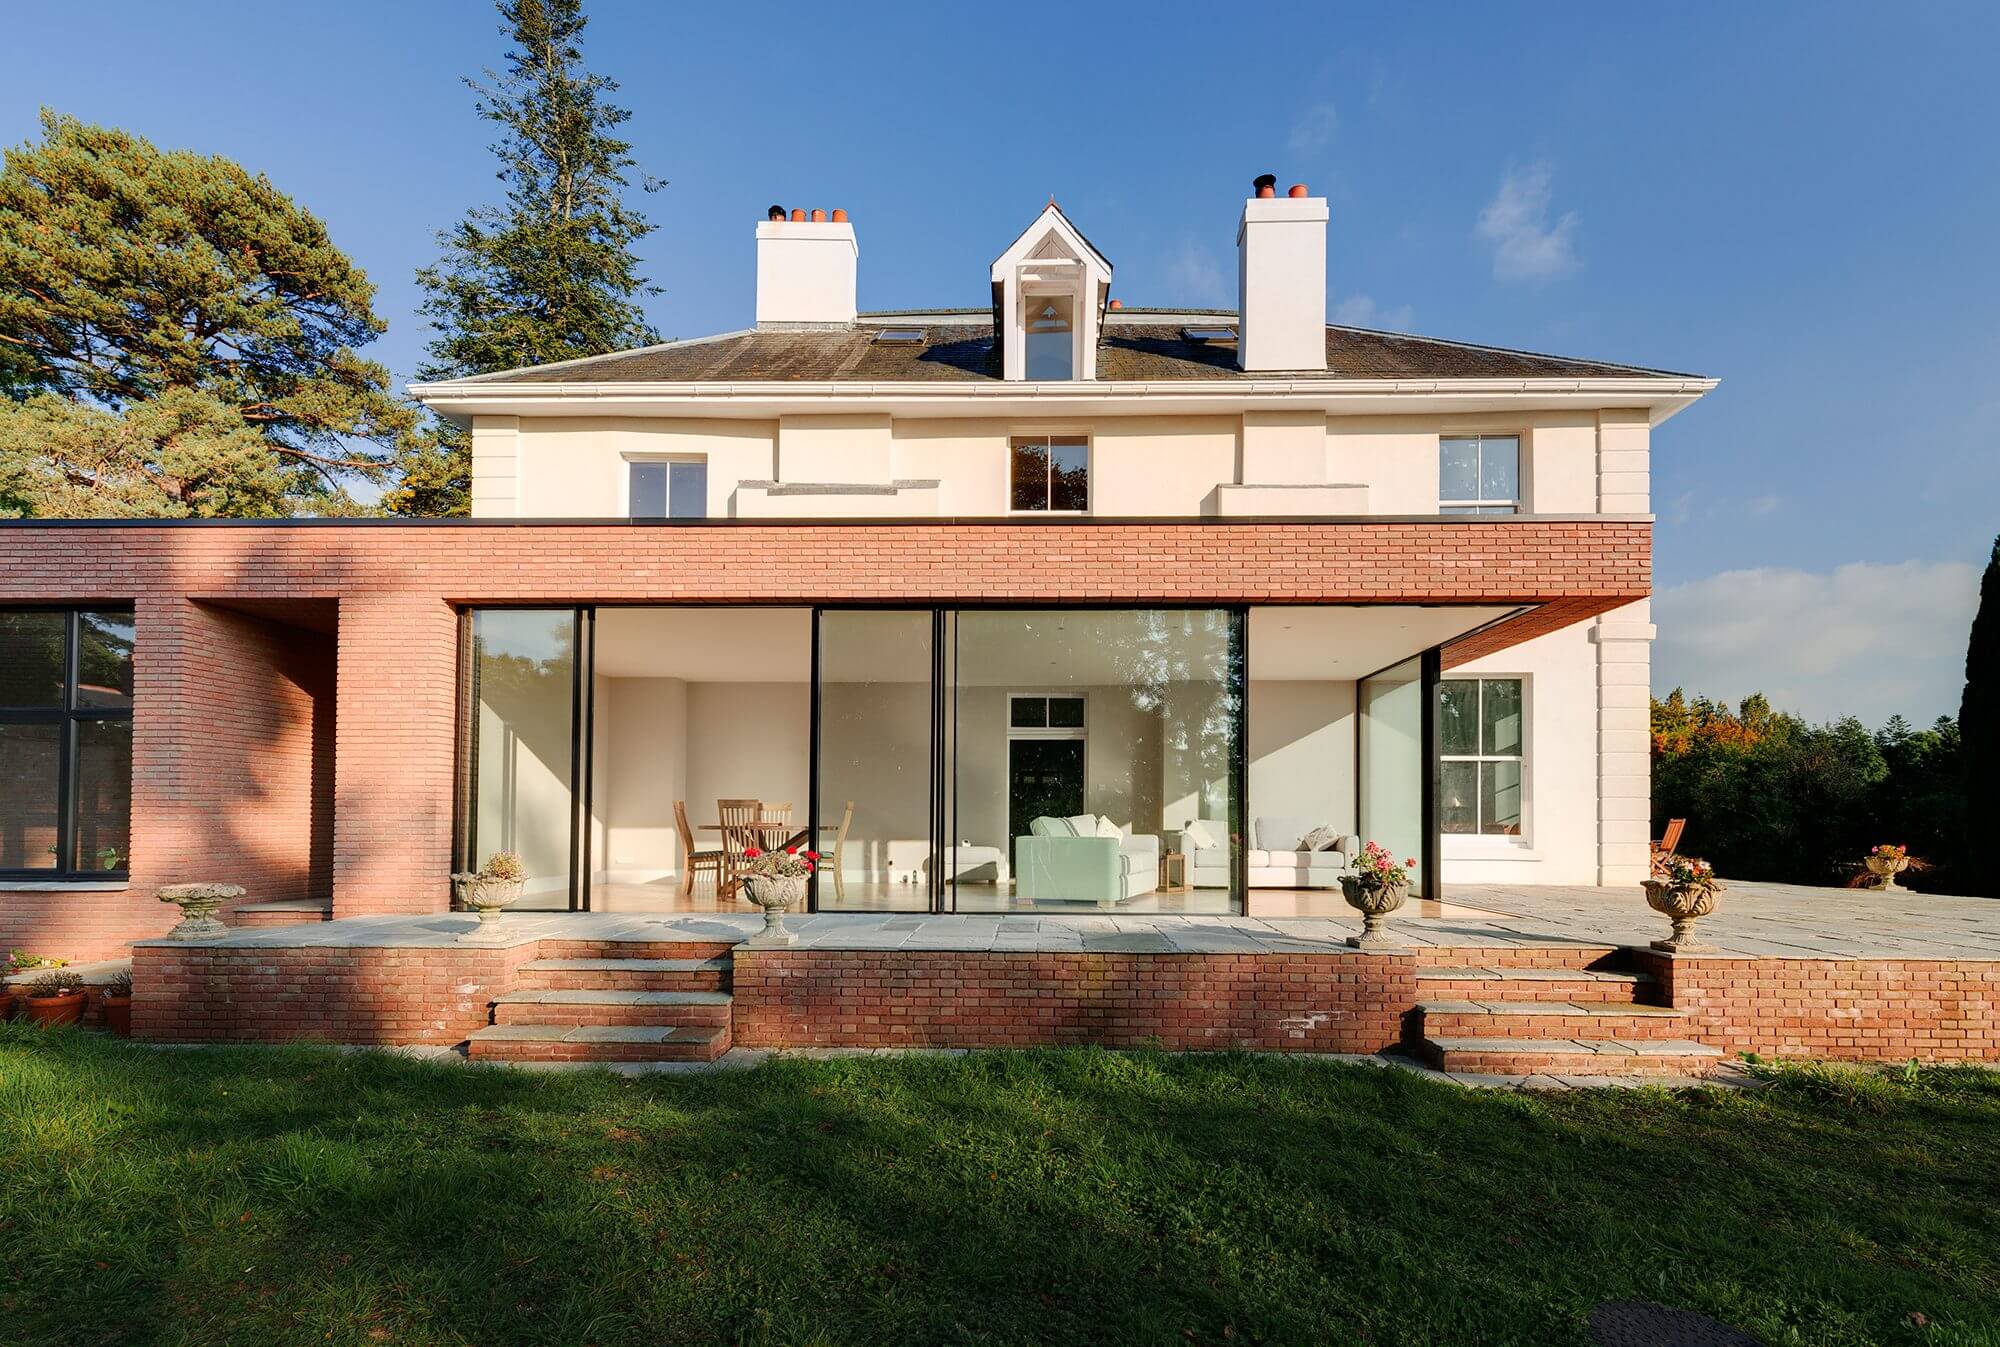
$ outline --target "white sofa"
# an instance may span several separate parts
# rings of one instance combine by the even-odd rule
[[[1118,828],[1116,837],[1108,835],[1098,816],[1082,815],[1070,818],[1038,817],[1030,822],[1030,835],[1015,840],[1016,896],[1031,900],[1092,902],[1107,908],[1158,888],[1160,841],[1158,835],[1134,834],[1129,827]]]
[[[1359,837],[1337,834],[1327,849],[1299,851],[1296,844],[1319,823],[1315,819],[1285,816],[1259,816],[1253,822],[1252,845],[1246,856],[1247,884],[1253,888],[1336,888],[1342,876],[1352,872],[1353,859],[1362,850]],[[1201,847],[1191,840],[1191,832],[1182,832],[1182,848],[1188,859],[1189,883],[1196,888],[1228,888],[1231,882],[1227,822],[1202,819],[1200,828],[1219,844]]]

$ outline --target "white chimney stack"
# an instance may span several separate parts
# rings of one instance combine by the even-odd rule
[[[858,248],[855,232],[844,210],[834,210],[830,221],[825,210],[793,210],[788,220],[776,205],[756,230],[757,250],[756,323],[759,328],[852,326],[856,318]]]
[[[1239,265],[1239,368],[1250,371],[1325,370],[1327,201],[1308,196],[1304,184],[1294,185],[1286,197],[1277,197],[1274,177],[1264,174],[1255,181],[1255,195],[1245,202],[1238,233]]]

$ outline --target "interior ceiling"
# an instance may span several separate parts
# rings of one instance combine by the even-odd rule
[[[671,677],[693,682],[807,682],[811,676],[810,611],[804,608],[684,607],[602,608],[597,611],[596,672],[607,677]],[[1356,679],[1503,617],[1512,607],[1342,606],[1338,607],[1252,607],[1249,617],[1250,676],[1254,680]],[[1069,609],[1038,612],[967,612],[960,622],[957,657],[960,683],[977,686],[1034,686],[1117,683],[1129,675],[1133,639],[1157,619],[1147,612]],[[916,682],[929,678],[927,610],[829,612],[826,618],[824,662],[829,677],[853,681]],[[1166,649],[1215,648],[1209,635],[1180,636],[1199,620],[1168,609]]]

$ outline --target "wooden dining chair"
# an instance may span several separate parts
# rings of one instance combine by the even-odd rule
[[[739,872],[744,858],[743,852],[750,847],[761,847],[761,833],[753,825],[759,820],[762,802],[756,799],[723,799],[717,801],[723,859],[723,892],[733,894],[740,884]]]
[[[853,818],[854,804],[850,799],[845,805],[832,848],[831,862],[837,901],[845,902],[844,882],[844,847]]]
[[[759,806],[759,817],[761,821],[785,823],[790,823],[793,807],[790,802],[778,802],[762,801]]]
[[[704,870],[713,874],[720,894],[724,878],[724,852],[721,848],[697,850],[683,800],[676,800],[673,808],[684,858],[679,895],[684,898],[691,895],[697,873]]]

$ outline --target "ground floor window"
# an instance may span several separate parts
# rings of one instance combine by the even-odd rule
[[[129,871],[134,622],[131,609],[0,609],[0,876],[58,879],[124,878]]]
[[[1439,687],[1440,769],[1440,826],[1443,833],[1519,836],[1523,829],[1524,734],[1523,729],[1523,680],[1516,678],[1443,679]]]

